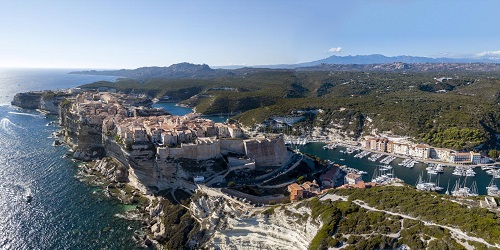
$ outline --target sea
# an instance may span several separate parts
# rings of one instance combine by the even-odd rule
[[[132,207],[120,204],[115,199],[104,196],[100,188],[87,185],[76,178],[78,168],[76,163],[69,159],[63,157],[67,151],[67,147],[52,147],[53,140],[50,135],[59,128],[48,124],[57,118],[53,116],[46,116],[34,110],[24,110],[11,106],[10,102],[16,93],[37,90],[64,89],[101,80],[115,81],[117,77],[79,75],[67,74],[73,70],[63,69],[0,69],[0,249],[134,249],[138,247],[132,239],[134,228],[139,228],[138,222],[130,221],[118,217]],[[28,195],[32,197],[31,202],[27,202]]]
[[[152,107],[157,108],[163,108],[168,111],[173,115],[180,116],[182,116],[188,113],[192,112],[192,109],[177,105],[176,103],[172,102],[159,102],[154,104],[153,103]],[[227,119],[231,118],[231,116],[225,115],[205,115],[201,117],[203,118],[213,120],[214,122],[218,122],[222,123],[226,121]]]

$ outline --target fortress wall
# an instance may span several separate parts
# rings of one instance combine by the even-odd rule
[[[237,154],[244,155],[246,154],[245,149],[243,142],[243,140],[226,140],[222,139],[221,141],[220,139],[220,147],[222,152],[229,152]]]
[[[180,148],[159,148],[157,151],[159,158],[164,159],[168,157],[177,158],[182,158],[198,160],[204,160],[218,158],[220,157],[220,145],[219,141],[216,141],[212,143],[194,144],[182,144]]]
[[[259,139],[245,140],[244,143],[245,150],[248,157],[254,159],[256,166],[280,166],[286,163],[288,156],[286,147],[284,141],[285,140],[281,137],[271,139],[269,138],[263,139]]]

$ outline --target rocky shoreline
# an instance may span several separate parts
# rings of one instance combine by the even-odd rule
[[[102,188],[102,194],[107,197],[113,198],[125,205],[135,205],[135,208],[127,211],[123,214],[117,214],[116,216],[122,219],[140,221],[141,223],[141,227],[134,230],[133,239],[137,242],[139,246],[146,248],[153,247],[157,249],[161,249],[159,243],[148,237],[152,225],[150,224],[151,220],[150,215],[153,214],[153,210],[150,206],[156,198],[155,197],[143,195],[128,184],[116,181],[117,176],[113,169],[108,167],[108,162],[113,160],[104,158],[103,160],[100,160],[88,162],[80,162],[78,165],[78,170],[77,179],[88,185]]]

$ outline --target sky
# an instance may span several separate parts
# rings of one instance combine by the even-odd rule
[[[175,63],[186,62],[200,64],[205,63],[212,66],[286,64],[313,61],[333,56],[380,54],[388,56],[406,55],[436,57],[500,57],[500,32],[498,32],[500,1],[446,0],[365,0],[319,0],[315,1],[273,0],[215,0],[185,1],[70,0],[1,0],[0,5],[0,67],[47,68],[82,68],[105,69],[134,68],[146,66],[168,66]]]

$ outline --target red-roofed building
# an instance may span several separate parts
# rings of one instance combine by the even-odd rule
[[[303,193],[304,189],[296,183],[295,183],[288,185],[287,189],[290,194],[290,201],[292,202],[297,201],[303,198]]]

